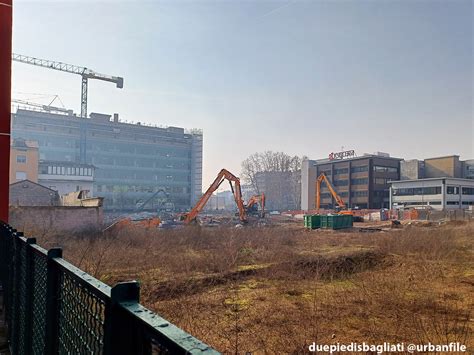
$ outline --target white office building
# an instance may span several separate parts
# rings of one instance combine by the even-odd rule
[[[60,161],[40,161],[39,166],[38,183],[58,192],[60,196],[76,191],[86,190],[92,193],[93,189],[95,169],[94,165]]]
[[[474,204],[474,180],[470,179],[452,178],[429,178],[413,180],[395,181],[390,182],[390,205],[392,209],[403,208],[417,208],[428,207],[437,210],[467,209]]]

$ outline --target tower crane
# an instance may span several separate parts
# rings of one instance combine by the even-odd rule
[[[42,67],[56,70],[73,74],[80,75],[82,79],[81,94],[81,117],[86,118],[87,116],[87,106],[88,84],[88,79],[93,79],[115,83],[117,88],[123,88],[123,78],[99,73],[85,67],[68,64],[61,62],[42,59],[13,53],[12,56],[12,60],[23,63]]]

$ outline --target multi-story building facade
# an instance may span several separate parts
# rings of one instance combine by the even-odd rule
[[[265,205],[267,210],[275,210],[282,211],[299,209],[301,192],[301,172],[299,171],[294,172],[289,171],[285,172],[261,172],[256,174],[256,182],[258,187],[258,191],[265,194]]]
[[[10,151],[10,184],[14,183],[18,181],[27,180],[34,182],[38,182],[38,142],[26,140],[22,138],[17,138],[12,141]]]
[[[466,179],[443,177],[445,178],[429,178],[413,180],[394,181],[390,183],[390,192],[391,200],[390,204],[393,209],[406,208],[430,208],[435,210],[466,209],[470,206],[474,205],[474,180],[470,179]]]
[[[415,159],[403,161],[401,163],[401,172],[400,180],[410,180],[430,178],[440,178],[444,177],[457,178],[463,178],[474,179],[474,159],[462,161],[458,155],[452,155],[448,156],[429,158],[422,160]]]
[[[110,115],[92,114],[86,120],[71,114],[57,114],[19,109],[12,116],[12,136],[39,141],[39,158],[43,160],[69,162],[93,165],[96,169],[93,187],[93,196],[104,196],[104,209],[134,209],[138,201],[146,199],[162,188],[169,194],[169,199],[178,210],[187,209],[199,198],[202,192],[202,149],[203,139],[202,132],[197,130],[186,132],[183,128],[173,127],[166,128],[121,122],[116,114],[112,120]]]
[[[310,210],[315,208],[316,179],[323,172],[330,181],[337,192],[349,207],[367,208],[371,209],[388,208],[390,204],[389,195],[389,181],[400,179],[400,163],[401,159],[389,157],[387,154],[379,155],[367,155],[348,159],[339,159],[331,160],[327,159],[319,160],[304,160],[302,164],[301,183],[301,206],[302,210]],[[321,192],[321,208],[331,208],[335,207],[335,202],[325,184],[323,182]]]

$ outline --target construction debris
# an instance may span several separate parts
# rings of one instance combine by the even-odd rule
[[[80,191],[75,191],[61,196],[61,202],[63,206],[70,206],[91,207],[101,207],[103,204],[103,197],[90,197],[90,190],[78,190]]]

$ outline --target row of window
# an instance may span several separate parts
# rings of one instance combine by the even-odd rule
[[[393,189],[393,195],[403,196],[420,195],[432,195],[441,194],[442,189],[440,185],[436,187],[412,188]],[[456,186],[447,186],[446,193],[450,195],[459,195],[460,188]],[[461,189],[462,195],[474,195],[474,188],[462,187]]]
[[[333,183],[334,186],[348,186],[348,180],[335,180]]]
[[[334,173],[337,174],[347,174],[348,172],[348,168],[336,168],[335,170],[334,168]]]
[[[459,201],[447,201],[446,204],[449,205],[454,205],[459,206]],[[474,201],[462,201],[462,205],[474,205]]]
[[[89,149],[95,152],[114,152],[121,153],[134,154],[149,155],[155,157],[174,157],[185,158],[191,156],[191,149],[187,147],[162,147],[154,145],[142,145],[124,144],[120,144],[105,142],[93,142],[88,144],[88,149]]]
[[[179,173],[177,172],[172,174],[168,173],[164,173],[153,171],[145,171],[123,170],[117,170],[99,169],[96,174],[96,180],[107,179],[136,180],[159,181],[163,181],[167,180],[176,182],[177,181],[191,181],[191,176],[186,173]]]
[[[462,187],[462,194],[465,195],[474,195],[474,188]]]
[[[459,195],[459,192],[460,188],[456,186],[447,186],[446,191],[447,194],[455,195]],[[462,187],[461,189],[462,195],[474,195],[474,188]]]
[[[75,167],[53,166],[40,166],[39,172],[40,174],[59,175],[85,176],[92,176],[93,174],[93,169],[91,168]]]
[[[401,205],[409,206],[413,206],[428,205],[441,205],[441,202],[439,201],[433,201],[420,203],[420,201],[417,201],[413,202],[405,202]]]
[[[321,193],[321,198],[324,199],[331,198],[331,194],[329,193]],[[348,196],[348,192],[346,191],[338,193],[339,196],[344,198]]]
[[[426,187],[422,188],[407,188],[393,189],[392,191],[393,195],[402,196],[423,195],[432,195],[441,194],[441,187]]]
[[[357,179],[351,179],[351,184],[354,185],[367,185],[368,183],[368,178],[359,178]]]
[[[130,157],[118,157],[96,156],[92,156],[92,164],[99,166],[104,165],[116,166],[133,167],[152,168],[175,169],[190,169],[190,161],[184,161],[179,158],[165,159],[140,158]]]
[[[351,169],[351,173],[367,172],[368,170],[368,166],[366,165],[364,166],[360,166],[352,167]]]
[[[368,191],[355,191],[351,192],[351,197],[367,197],[368,195]]]
[[[374,166],[373,169],[374,172],[397,173],[399,168],[395,167],[375,166]],[[369,169],[368,165],[363,165],[365,166],[357,166],[351,167],[351,173],[367,172]],[[348,168],[335,168],[334,171],[335,174],[347,174],[349,170]],[[329,170],[327,171],[321,171],[323,172],[327,175],[331,175],[331,171]]]
[[[394,167],[376,166],[374,166],[373,169],[374,172],[379,172],[392,173],[396,173],[398,172],[398,168]]]
[[[368,178],[358,178],[356,179],[351,179],[351,184],[354,185],[367,185],[368,183]],[[348,180],[334,180],[333,185],[336,186],[348,186]]]
[[[351,193],[351,197],[367,197],[368,195],[368,191],[366,190],[362,191],[352,191]],[[331,198],[331,194],[329,193],[321,193],[321,198],[324,199]],[[348,195],[348,193],[349,192],[345,191],[337,194],[341,197],[347,197]]]
[[[168,134],[166,135],[144,134],[140,132],[121,132],[95,131],[91,129],[87,129],[87,135],[90,137],[106,138],[107,139],[117,138],[129,140],[138,140],[148,142],[161,142],[165,141],[170,142],[183,143],[186,136],[173,134],[173,135]],[[76,136],[80,131],[77,129],[66,129],[56,124],[49,125],[41,124],[42,125],[16,123],[15,128],[19,129],[23,128],[29,130],[33,129],[40,130],[44,132],[53,132],[61,134],[72,134]]]
[[[145,186],[123,185],[97,185],[95,190],[99,193],[104,192],[121,194],[120,193],[132,192],[153,193],[158,191],[162,189],[169,193],[174,193],[178,194],[183,193],[190,193],[190,187],[176,187],[166,186],[162,187],[150,186]]]
[[[96,140],[87,142],[87,149],[91,154],[95,154],[103,152],[111,152],[133,154],[149,155],[153,157],[178,158],[191,158],[191,148],[188,142],[183,141],[176,144],[176,147],[171,144],[167,145],[161,145],[158,138],[158,144],[139,144],[108,142],[96,141]],[[37,140],[40,147],[60,148],[67,151],[80,149],[80,141],[76,139],[63,139],[56,137],[52,139],[43,135],[29,134],[32,139]]]

